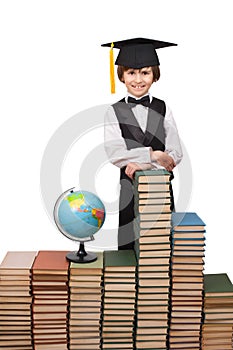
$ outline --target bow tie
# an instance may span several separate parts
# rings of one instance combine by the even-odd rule
[[[130,96],[128,98],[128,103],[139,104],[144,105],[142,106],[149,107],[150,105],[150,99],[148,94],[147,96],[145,96],[140,99],[136,99]]]

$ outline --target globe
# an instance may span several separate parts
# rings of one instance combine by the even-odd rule
[[[98,196],[90,192],[73,188],[66,191],[57,199],[54,209],[54,219],[59,230],[67,237],[72,240],[80,242],[80,247],[78,252],[69,253],[68,259],[75,262],[88,262],[93,261],[93,254],[86,252],[84,248],[84,242],[89,241],[94,239],[93,235],[97,233],[103,225],[105,218],[105,209],[104,205]]]

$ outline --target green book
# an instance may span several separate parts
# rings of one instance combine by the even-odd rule
[[[205,296],[207,296],[212,297],[233,296],[233,285],[230,279],[226,273],[221,273],[219,274],[205,274],[204,277],[204,290]]]
[[[92,268],[94,272],[97,269],[103,269],[103,252],[95,252],[95,253],[97,256],[97,260],[93,262],[89,263],[77,263],[71,262],[70,265],[70,269],[71,271],[83,269],[88,269],[91,270]]]
[[[135,254],[133,250],[119,250],[117,251],[105,251],[104,254],[104,266],[107,267],[114,267],[112,268],[119,267],[135,267],[136,265],[136,259]]]

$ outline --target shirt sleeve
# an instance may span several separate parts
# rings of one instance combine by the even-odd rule
[[[166,107],[166,114],[164,119],[165,139],[165,150],[174,160],[176,165],[179,164],[182,159],[183,155],[177,128],[176,125],[171,109],[167,106]]]
[[[106,113],[105,118],[104,136],[105,146],[105,150],[107,155],[110,162],[117,166],[121,168],[125,166],[130,162],[145,163],[151,163],[150,152],[150,147],[140,147],[128,150],[124,139],[122,136],[121,130],[116,116],[114,110],[112,106],[110,106]]]

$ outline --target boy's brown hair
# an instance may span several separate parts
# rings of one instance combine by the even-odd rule
[[[124,72],[132,68],[128,67],[127,67],[119,65],[117,69],[117,71],[118,77],[121,82],[124,82],[123,77]],[[153,80],[154,82],[159,80],[160,76],[160,71],[159,66],[155,65],[157,66],[151,66],[153,75]]]

